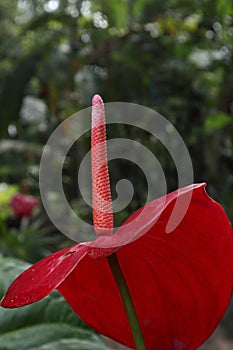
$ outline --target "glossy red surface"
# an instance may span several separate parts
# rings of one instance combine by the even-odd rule
[[[123,225],[114,235],[98,237],[94,242],[79,244],[55,253],[39,262],[20,275],[11,285],[1,303],[5,307],[19,307],[39,300],[57,288],[74,310],[85,322],[98,331],[134,349],[134,343],[120,295],[108,265],[106,256],[117,250],[117,256],[130,291],[145,341],[148,350],[163,349],[170,350],[194,350],[211,334],[223,315],[230,301],[233,283],[233,238],[231,226],[221,206],[205,194],[204,184],[189,186],[166,196],[166,204],[161,212],[159,198],[148,204],[152,216],[148,227],[148,216],[139,215],[140,210],[132,215],[126,223],[138,217],[136,232],[127,229],[127,225]],[[166,226],[178,196],[185,196],[186,191],[192,191],[192,198],[187,212],[182,221],[172,233],[166,234]],[[156,206],[160,216],[156,219]]]

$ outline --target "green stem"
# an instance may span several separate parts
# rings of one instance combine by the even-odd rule
[[[146,350],[146,349],[143,337],[141,330],[136,313],[130,294],[128,287],[118,261],[116,253],[115,253],[107,257],[109,265],[116,282],[122,298],[130,326],[134,340],[135,344],[137,350]]]

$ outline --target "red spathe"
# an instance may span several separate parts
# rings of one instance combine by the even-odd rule
[[[64,249],[45,258],[21,274],[11,285],[0,304],[5,307],[17,307],[37,301],[49,294],[53,289],[58,289],[78,315],[88,324],[100,332],[130,347],[134,348],[134,342],[119,292],[110,270],[106,256],[116,251],[119,262],[129,288],[143,334],[147,350],[194,350],[211,334],[223,315],[230,301],[233,283],[233,238],[231,226],[226,215],[221,206],[210,198],[204,191],[205,183],[189,186],[166,195],[166,203],[161,211],[160,198],[148,204],[151,211],[151,220],[141,214],[137,223],[136,232],[123,225],[113,236],[101,236],[92,242],[77,244],[70,248]],[[188,192],[192,192],[192,198],[186,214],[181,222],[172,233],[166,234],[166,226],[177,198],[185,197]],[[128,223],[137,217],[140,210],[129,217]],[[156,207],[159,213],[156,217]]]

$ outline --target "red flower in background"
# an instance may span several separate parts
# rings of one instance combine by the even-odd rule
[[[21,274],[9,288],[1,302],[2,307],[18,307],[38,301],[56,289],[64,296],[73,309],[85,322],[98,331],[134,349],[135,345],[121,296],[109,265],[108,257],[115,254],[127,283],[147,350],[194,350],[213,332],[230,302],[233,284],[233,238],[231,226],[221,206],[211,199],[204,190],[205,184],[190,185],[165,196],[165,203],[161,209],[161,197],[147,204],[147,215],[140,215],[143,208],[137,211],[112,235],[105,235],[112,232],[111,200],[107,167],[103,166],[99,171],[92,170],[93,182],[96,187],[93,192],[94,220],[95,229],[99,236],[95,241],[77,244],[72,247],[61,250],[43,259]],[[184,200],[192,191],[192,197],[188,210],[182,221],[170,234],[166,234],[166,226],[177,199]],[[105,140],[101,136],[105,131],[104,118],[100,124],[93,122],[93,135],[97,135],[92,143],[92,148],[100,142],[99,154],[106,156]],[[104,114],[102,101],[95,95],[93,102],[93,114],[102,118]],[[101,196],[106,200],[99,206],[97,194],[101,193],[101,188],[105,188]],[[98,156],[94,154],[92,160],[93,167]],[[129,229],[127,225],[130,221],[132,224]],[[102,130],[99,135],[97,130]]]
[[[39,201],[38,198],[32,196],[21,194],[15,194],[12,198],[10,202],[10,205],[16,216],[21,217],[19,218],[26,217],[27,217],[31,215],[34,208],[38,205]]]

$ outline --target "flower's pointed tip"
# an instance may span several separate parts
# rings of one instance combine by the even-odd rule
[[[92,99],[92,106],[101,105],[103,104],[103,101],[100,95],[96,94],[95,94]]]
[[[12,303],[11,303],[8,301],[7,301],[5,297],[3,297],[0,302],[0,307],[7,308],[13,308],[19,306],[17,305],[12,305]]]
[[[2,298],[0,301],[0,307],[7,308],[13,308],[21,306],[22,306],[26,305],[23,303],[19,303],[13,298],[9,298],[7,292]]]

